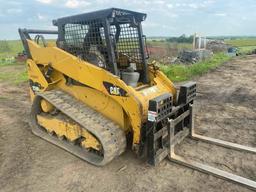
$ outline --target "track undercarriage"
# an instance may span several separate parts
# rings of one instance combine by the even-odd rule
[[[124,132],[115,124],[100,114],[81,103],[71,96],[61,91],[55,91],[57,90],[43,93],[39,93],[34,100],[32,107],[31,117],[32,121],[32,130],[34,134],[64,149],[90,163],[99,166],[103,166],[125,151],[126,147],[126,137]],[[43,99],[53,106],[53,111],[47,113],[43,112],[41,104]]]

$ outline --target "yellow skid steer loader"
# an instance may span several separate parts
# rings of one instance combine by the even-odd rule
[[[193,102],[196,96],[196,82],[190,82],[181,86],[178,91],[170,80],[153,64],[147,64],[148,54],[146,44],[146,38],[143,34],[141,23],[146,19],[146,14],[113,8],[93,12],[61,18],[53,21],[53,25],[57,27],[56,31],[41,30],[19,29],[19,33],[28,58],[27,65],[32,106],[31,113],[31,126],[34,134],[64,149],[90,163],[97,166],[105,165],[125,151],[127,146],[127,138],[131,138],[132,149],[140,156],[145,157],[150,164],[155,165],[167,157],[172,161],[246,186],[252,189],[256,189],[256,182],[175,155],[174,146],[188,136],[195,139],[201,140],[233,149],[256,153],[256,149],[194,134],[193,119]],[[47,42],[43,35],[57,35],[57,40]]]

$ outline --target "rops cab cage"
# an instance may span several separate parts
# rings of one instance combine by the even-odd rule
[[[58,27],[59,34],[58,35],[57,45],[64,50],[91,63],[102,67],[116,75],[119,75],[121,71],[127,69],[132,62],[136,71],[140,73],[140,82],[144,83],[148,83],[147,71],[147,67],[144,38],[141,25],[141,22],[146,19],[146,14],[124,10],[112,8],[91,13],[87,13],[58,19],[53,21],[53,24]]]

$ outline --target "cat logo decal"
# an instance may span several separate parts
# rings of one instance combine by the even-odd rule
[[[103,82],[103,84],[106,89],[110,95],[119,96],[125,97],[127,96],[127,92],[118,86],[115,86],[114,84],[107,82]]]

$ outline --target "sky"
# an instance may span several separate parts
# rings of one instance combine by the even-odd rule
[[[206,36],[217,36],[226,35],[230,36],[245,35],[256,36],[256,0],[170,0],[0,0],[0,39],[18,39],[18,28],[49,29],[56,29],[52,24],[52,20],[65,16],[114,7],[147,13],[147,19],[143,24],[144,34],[148,36],[178,36],[182,34],[192,35],[196,32]]]

